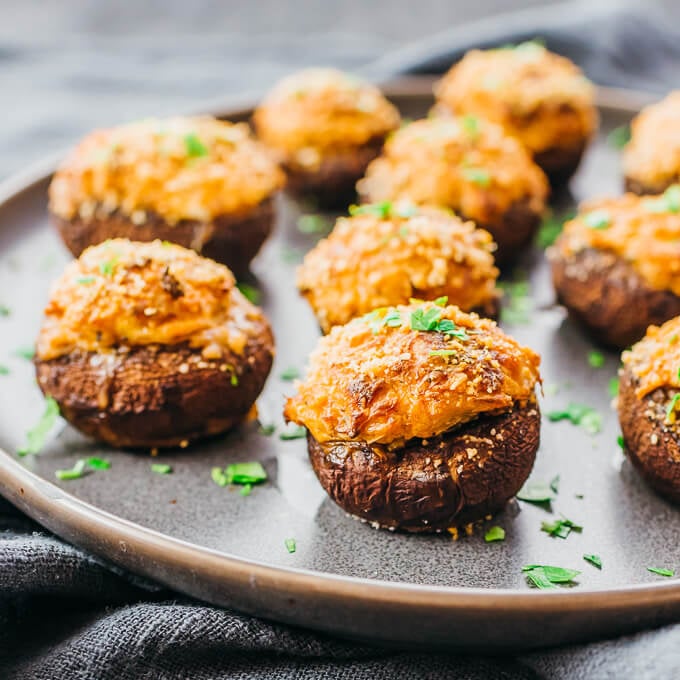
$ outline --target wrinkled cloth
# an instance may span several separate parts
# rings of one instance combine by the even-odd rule
[[[451,678],[478,680],[493,678],[634,678],[638,680],[680,677],[680,624],[603,642],[513,656],[420,653],[380,648],[337,640],[330,636],[261,620],[201,603],[129,574],[54,537],[0,499],[0,679],[109,679],[324,678],[328,679]],[[318,61],[356,68],[377,79],[400,73],[440,73],[471,46],[487,46],[541,36],[551,48],[575,59],[597,83],[661,91],[680,85],[680,34],[671,0],[657,6],[644,3],[622,8],[612,3],[579,2],[451,28],[436,36],[379,58],[387,43],[378,39],[371,45],[347,35],[334,44],[308,36],[301,42],[281,37],[264,47],[250,46],[247,68],[222,66],[222,60],[243,60],[247,44],[221,46],[212,38],[179,60],[172,45],[157,46],[152,39],[122,59],[111,41],[88,53],[83,47],[54,50],[52,68],[31,69],[31,55],[0,45],[0,78],[32,77],[31,85],[53,90],[55,111],[64,111],[63,121],[53,114],[26,119],[5,106],[5,124],[13,133],[0,136],[0,175],[16,167],[17,140],[35,140],[29,155],[40,156],[41,147],[57,148],[77,137],[88,124],[185,109],[213,91],[267,86],[285,71]],[[142,71],[155,61],[164,75],[152,93],[142,87]],[[103,69],[104,77],[94,78],[95,68]],[[18,62],[14,77],[6,70]],[[86,59],[96,53],[93,65]]]

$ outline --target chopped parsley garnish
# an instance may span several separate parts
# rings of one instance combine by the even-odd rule
[[[593,408],[585,405],[574,403],[570,403],[565,409],[552,411],[548,412],[547,417],[552,422],[564,420],[569,420],[572,424],[580,426],[591,434],[596,434],[601,430],[602,420],[602,416]]]
[[[544,216],[541,224],[536,236],[536,243],[538,247],[545,249],[553,244],[563,229],[564,223],[572,219],[575,215],[575,211],[571,211],[561,216],[556,216],[553,212],[549,212]]]
[[[111,468],[111,461],[97,457],[91,457],[86,460],[86,465],[90,468],[96,470],[107,470]]]
[[[671,569],[663,568],[651,567],[647,567],[648,571],[655,574],[666,577],[673,577],[675,572]]]
[[[211,476],[214,482],[220,486],[226,486],[231,484],[240,485],[252,485],[261,483],[267,480],[267,473],[261,463],[255,462],[236,463],[228,465],[225,469],[217,467],[212,468],[211,472]]]
[[[676,184],[667,188],[663,194],[659,197],[647,200],[645,204],[647,211],[655,213],[676,213],[680,212],[680,185]]]
[[[558,519],[551,522],[547,522],[545,521],[541,523],[541,530],[547,533],[551,536],[566,539],[572,531],[581,532],[583,527],[566,518]]]
[[[259,433],[265,436],[271,436],[275,431],[277,427],[273,424],[260,424]]]
[[[241,294],[252,303],[256,305],[260,303],[261,295],[259,289],[252,285],[244,282],[237,283],[237,287]]]
[[[439,297],[434,300],[434,304],[440,307],[444,307],[447,305],[448,301],[448,296],[442,296],[440,297]]]
[[[609,397],[615,398],[619,392],[619,387],[620,381],[618,377],[614,377],[609,380],[608,386]]]
[[[607,143],[612,147],[619,150],[624,148],[630,140],[631,136],[630,126],[628,124],[624,124],[613,129],[607,136]]]
[[[593,350],[588,353],[588,362],[591,367],[596,368],[600,368],[604,366],[605,362],[605,357],[603,353],[599,351]]]
[[[365,215],[373,215],[382,219],[387,219],[391,217],[409,218],[417,214],[418,210],[417,206],[411,202],[405,202],[393,203],[389,201],[382,201],[382,202],[358,205],[350,205],[349,210],[350,216]]]
[[[484,188],[489,186],[491,182],[491,175],[487,170],[477,167],[466,167],[462,169],[462,174],[464,178]]]
[[[157,474],[170,474],[174,471],[170,464],[157,463],[153,463],[150,467],[151,467],[151,471]]]
[[[506,535],[505,531],[502,527],[498,526],[492,526],[485,532],[484,539],[486,543],[490,542],[503,541]]]
[[[45,401],[45,410],[39,421],[27,434],[27,444],[16,452],[20,456],[39,453],[44,446],[45,442],[47,436],[54,426],[59,415],[59,407],[55,399],[51,397],[47,397]]]
[[[331,221],[322,215],[318,214],[306,214],[300,216],[297,221],[297,228],[301,233],[308,234],[326,233],[331,227]]]
[[[191,158],[198,158],[207,156],[209,152],[208,149],[195,133],[190,133],[184,136],[184,142],[187,155]]]
[[[94,276],[82,276],[84,277],[79,277],[76,279],[76,283],[80,285],[89,285],[93,284],[96,280]]]
[[[8,367],[4,365],[0,364],[0,375],[5,376],[10,374],[10,371]]]
[[[624,438],[622,435],[618,435],[620,436],[617,436],[617,443],[619,447],[623,450],[625,450],[625,443]]]
[[[676,420],[676,415],[675,413],[677,405],[680,400],[680,393],[676,393],[673,397],[669,404],[667,408],[666,415],[666,422],[670,423],[674,423]]]
[[[541,481],[527,481],[522,487],[516,495],[517,499],[527,502],[542,504],[548,504],[556,498],[556,492],[551,481],[551,484]]]
[[[239,380],[237,374],[233,371],[230,376],[230,383],[232,387],[235,387],[239,385]]]
[[[594,554],[584,554],[583,559],[593,565],[598,569],[602,570],[602,560],[598,555]]]
[[[530,313],[532,309],[532,303],[529,293],[529,282],[524,278],[518,278],[523,275],[518,272],[515,276],[515,280],[511,281],[501,281],[498,284],[504,294],[504,300],[505,304],[502,306],[500,316],[501,320],[510,324],[526,324],[530,322]]]
[[[239,492],[240,496],[248,496],[251,494],[252,490],[252,484],[250,483],[245,483],[241,488]]]
[[[611,217],[608,211],[604,210],[595,210],[585,214],[582,219],[585,224],[592,229],[600,230],[608,228],[611,223]]]
[[[105,276],[111,277],[113,275],[115,267],[118,261],[118,257],[114,257],[106,261],[100,263],[99,268],[101,274]]]
[[[0,317],[7,317],[11,314],[9,307],[8,307],[4,305],[0,304]]]
[[[476,139],[479,134],[480,130],[480,124],[479,120],[476,116],[470,115],[464,115],[461,119],[461,125],[466,134],[472,139]]]
[[[289,367],[282,371],[279,376],[282,381],[292,381],[300,377],[300,371],[295,367]]]
[[[86,463],[85,459],[81,459],[76,462],[72,468],[68,469],[58,469],[54,472],[56,477],[61,480],[71,480],[80,478],[85,475]]]
[[[398,327],[402,325],[400,313],[397,309],[390,309],[383,318],[383,325],[390,327]]]
[[[304,427],[296,425],[279,434],[279,438],[284,441],[300,439],[306,437],[308,431]]]
[[[561,476],[557,475],[550,481],[550,487],[552,491],[556,494],[560,493],[559,492],[560,477]]]
[[[410,327],[412,330],[428,332],[430,331],[442,333],[463,340],[468,340],[468,336],[464,329],[457,327],[453,321],[445,318],[441,318],[443,311],[441,307],[435,306],[427,309],[423,308],[418,308],[411,312],[410,323]]]
[[[441,357],[447,357],[455,355],[457,353],[456,350],[450,349],[440,349],[436,350],[432,350],[429,352],[429,356],[434,357],[438,356]]]
[[[20,358],[25,359],[30,361],[34,358],[35,354],[35,349],[32,347],[25,347],[23,348],[19,348],[14,351],[14,355]]]
[[[540,589],[547,589],[556,588],[555,584],[565,584],[572,583],[574,578],[580,574],[580,571],[553,566],[545,565],[524,565],[522,569],[530,583]]]
[[[292,554],[296,552],[296,540],[293,538],[287,538],[284,542],[286,548],[288,552]]]

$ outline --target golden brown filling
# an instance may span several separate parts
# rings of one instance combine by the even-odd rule
[[[264,321],[261,311],[246,300],[236,288],[233,276],[228,268],[187,249],[165,242],[144,243],[115,239],[86,249],[80,257],[69,264],[51,292],[37,346],[37,357],[42,360],[54,359],[78,349],[90,352],[106,352],[121,348],[154,344],[173,345],[185,342],[202,349],[205,358],[216,359],[222,356],[224,348],[241,355],[249,336]]]
[[[680,91],[675,91],[659,102],[645,108],[636,116],[631,125],[631,138],[624,151],[623,158],[624,174],[628,177],[649,185],[665,185],[680,178]]]
[[[331,234],[307,254],[297,274],[297,285],[313,307],[324,331],[378,307],[407,303],[412,297],[430,300],[443,296],[464,310],[479,308],[499,297],[495,282],[498,274],[492,253],[495,246],[489,233],[445,211],[435,208],[417,207],[409,203],[386,203],[363,205],[354,210],[354,216],[338,220]]]
[[[224,122],[208,117],[149,119],[110,129],[96,131],[84,138],[57,170],[49,189],[50,211],[64,219],[102,217],[117,211],[142,224],[150,211],[172,224],[185,219],[208,221],[221,215],[255,207],[284,185],[284,176],[263,146],[251,137],[246,125]]]
[[[635,344],[632,349],[623,353],[622,358],[623,363],[639,381],[636,392],[637,397],[641,398],[658,388],[680,388],[680,316],[668,321],[661,326],[650,326],[644,338]]]
[[[586,249],[591,248],[613,252],[630,264],[651,288],[670,291],[680,296],[680,186],[674,184],[662,196],[644,197],[629,194],[613,199],[604,199],[585,203],[576,218],[565,224],[564,230],[555,247],[565,258]]]
[[[497,413],[534,400],[540,357],[530,349],[523,347],[500,330],[494,322],[464,313],[454,306],[441,307],[431,302],[379,309],[346,325],[336,327],[322,339],[310,357],[308,371],[303,382],[297,384],[298,394],[288,399],[284,413],[286,418],[306,427],[318,442],[354,440],[397,446],[413,438],[427,438],[441,434],[484,413]]]
[[[333,69],[308,69],[283,79],[265,99],[255,112],[254,119],[258,135],[266,144],[279,151],[287,163],[308,168],[317,167],[328,152],[343,151],[361,146],[376,139],[380,140],[399,126],[400,117],[397,110],[377,88],[358,78]]]
[[[495,223],[502,219],[505,212],[514,202],[527,201],[529,209],[534,212],[543,212],[548,191],[546,175],[536,165],[520,142],[506,134],[500,126],[471,116],[453,118],[439,118],[416,121],[400,129],[387,141],[383,154],[369,165],[366,175],[357,185],[364,199],[374,202],[383,201],[410,200],[418,204],[428,204],[448,207],[481,224]]]
[[[435,88],[436,99],[445,107],[457,114],[473,114],[501,124],[509,134],[516,136],[534,153],[556,147],[569,148],[579,144],[592,135],[597,126],[598,118],[594,103],[595,89],[579,68],[570,60],[546,50],[541,44],[528,42],[515,47],[482,51],[472,50],[453,66]]]

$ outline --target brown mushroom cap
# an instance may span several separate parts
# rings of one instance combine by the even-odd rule
[[[488,233],[444,210],[416,206],[406,203],[383,203],[356,207],[351,217],[340,218],[328,238],[322,240],[306,256],[297,273],[297,286],[314,310],[323,331],[328,332],[332,326],[346,323],[355,317],[379,307],[408,303],[411,298],[432,300],[443,296],[465,311],[485,311],[488,316],[495,311],[499,294],[495,284],[498,274],[492,253],[496,246]]]

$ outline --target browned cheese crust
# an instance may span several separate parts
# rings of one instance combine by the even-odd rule
[[[355,196],[354,185],[363,174],[368,164],[379,154],[386,136],[399,125],[399,112],[376,88],[354,76],[332,69],[314,68],[301,71],[285,78],[277,84],[255,111],[253,121],[258,135],[272,150],[288,175],[288,190],[296,196],[312,196],[320,207],[344,208]]]
[[[87,247],[112,238],[127,238],[138,241],[166,240],[192,249],[228,265],[238,273],[244,272],[271,230],[274,217],[274,196],[284,183],[284,176],[266,149],[250,136],[247,126],[220,121],[207,117],[141,121],[92,133],[83,139],[58,168],[49,188],[49,210],[66,245],[76,257]]]
[[[417,204],[446,207],[490,232],[497,244],[496,260],[502,262],[514,259],[530,240],[540,222],[549,190],[547,179],[518,140],[508,135],[499,125],[472,116],[421,119],[400,129],[387,142],[381,156],[371,162],[364,177],[357,185],[362,201],[367,202],[409,200]]]
[[[643,477],[659,494],[676,503],[680,502],[680,390],[680,318],[674,318],[659,327],[653,326],[649,328],[644,338],[622,355],[623,366],[617,406],[627,455]]]
[[[399,529],[410,532],[434,532],[462,526],[498,512],[517,492],[530,474],[539,444],[540,430],[540,414],[536,404],[530,404],[499,416],[484,416],[453,431],[425,441],[416,440],[402,448],[391,451],[387,448],[359,442],[338,441],[319,444],[310,433],[308,440],[310,459],[320,482],[331,498],[349,514],[382,527]]]
[[[594,101],[595,89],[575,64],[566,58],[551,52],[535,42],[526,42],[514,47],[489,50],[470,50],[439,82],[434,90],[438,101],[437,111],[447,110],[459,114],[473,114],[501,124],[508,132],[523,142],[533,155],[535,161],[547,174],[553,184],[559,184],[568,180],[578,166],[584,151],[597,128],[598,116]]]
[[[63,416],[82,432],[114,446],[135,448],[185,446],[197,439],[225,431],[247,416],[264,384],[273,360],[273,335],[262,312],[241,295],[228,268],[176,245],[157,241],[146,243],[117,239],[87,249],[78,260],[71,262],[53,288],[38,339],[35,363],[38,383],[43,392],[57,401]]]

